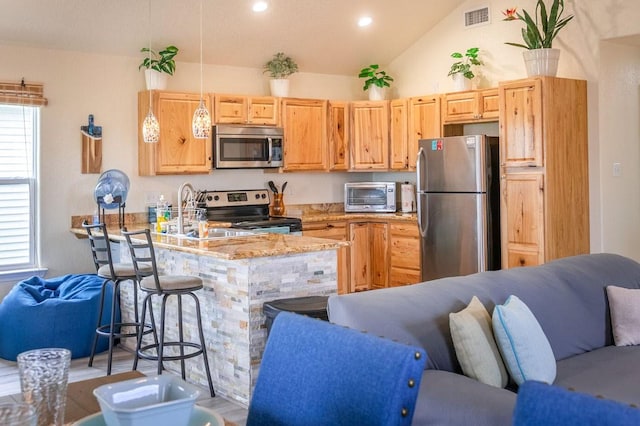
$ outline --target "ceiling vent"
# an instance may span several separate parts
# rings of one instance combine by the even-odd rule
[[[488,24],[490,21],[489,6],[484,6],[473,10],[465,11],[464,16],[465,28],[470,28],[474,27]]]

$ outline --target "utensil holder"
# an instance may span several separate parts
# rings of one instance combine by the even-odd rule
[[[284,216],[286,210],[285,205],[283,199],[283,193],[274,193],[273,196],[273,202],[271,206],[271,213],[270,211],[271,216]]]

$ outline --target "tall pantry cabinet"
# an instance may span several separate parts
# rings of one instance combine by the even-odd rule
[[[523,80],[505,82],[499,84],[500,120],[502,268],[536,265],[558,258],[580,254],[589,253],[588,149],[587,130],[587,94],[585,81],[550,77],[536,77]]]

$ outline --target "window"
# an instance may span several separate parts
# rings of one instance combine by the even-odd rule
[[[37,208],[37,157],[39,138],[39,107],[0,104],[0,273],[4,272],[38,268],[36,226]]]

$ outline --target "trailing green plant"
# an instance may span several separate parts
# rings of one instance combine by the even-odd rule
[[[290,75],[298,71],[298,66],[292,58],[288,56],[281,52],[277,52],[279,53],[274,54],[272,59],[265,64],[263,68],[264,69],[263,73],[269,73],[270,77],[275,79],[279,79],[286,78]]]
[[[519,43],[506,42],[505,44],[528,49],[552,48],[553,41],[559,31],[575,16],[571,15],[561,18],[564,11],[564,0],[554,0],[550,10],[547,14],[547,8],[543,0],[538,0],[536,6],[535,21],[528,12],[524,10],[522,15],[517,12],[516,8],[508,9],[502,13],[505,15],[504,21],[509,21],[518,20],[523,21],[526,25],[522,30],[522,36],[525,44]]]
[[[174,58],[179,50],[176,46],[171,45],[158,52],[155,51],[147,47],[141,49],[141,53],[147,53],[147,56],[143,60],[138,69],[146,68],[144,69],[153,69],[159,72],[163,72],[173,76],[175,69],[175,62]]]
[[[464,54],[457,52],[452,53],[451,57],[455,59],[462,59],[452,64],[448,76],[452,76],[455,74],[462,74],[465,78],[469,79],[473,79],[475,76],[471,69],[471,66],[478,66],[483,64],[478,57],[479,48],[475,47],[467,49]]]
[[[373,64],[369,66],[364,68],[360,72],[358,76],[360,78],[366,78],[363,88],[364,92],[368,90],[370,86],[374,85],[381,88],[386,87],[390,87],[389,82],[393,82],[395,80],[384,71],[380,70],[378,64]]]

